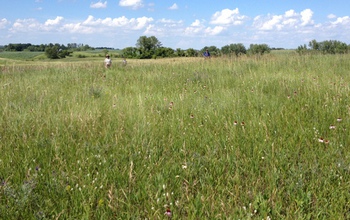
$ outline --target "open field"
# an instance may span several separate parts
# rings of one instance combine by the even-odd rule
[[[293,53],[278,53],[260,57],[218,58],[207,60],[199,58],[187,58],[144,60],[128,60],[128,66],[121,66],[121,60],[115,60],[111,69],[104,69],[101,58],[51,61],[25,61],[7,60],[0,65],[0,215],[2,219],[243,219],[350,219],[350,97],[350,55],[321,55],[299,56]],[[168,217],[167,208],[173,217]]]

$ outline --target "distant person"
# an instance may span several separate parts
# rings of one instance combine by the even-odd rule
[[[123,58],[122,62],[124,66],[127,65],[127,62],[125,58],[123,56]]]
[[[112,64],[112,62],[109,55],[107,53],[105,60],[104,59],[105,68],[110,68]]]
[[[203,54],[204,58],[210,58],[211,56],[209,50],[208,52],[208,48]]]

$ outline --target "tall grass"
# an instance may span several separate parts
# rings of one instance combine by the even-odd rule
[[[207,60],[196,59],[129,60],[127,67],[114,62],[113,68],[106,70],[101,64],[84,62],[76,63],[51,63],[40,66],[4,66],[0,75],[0,141],[1,154],[0,159],[0,216],[5,219],[158,219],[169,218],[165,210],[170,210],[173,219],[350,219],[349,162],[349,78],[350,65],[348,56],[299,56],[291,54],[272,55],[260,57],[223,58]]]

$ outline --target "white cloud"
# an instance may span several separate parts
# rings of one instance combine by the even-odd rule
[[[178,5],[175,3],[167,9],[172,10],[177,10],[178,9]]]
[[[99,28],[99,29],[110,27],[115,27],[115,28],[119,27],[128,28],[134,30],[138,30],[142,29],[146,27],[152,22],[153,22],[153,18],[145,17],[137,18],[133,18],[129,19],[124,16],[116,18],[111,19],[113,18],[108,17],[104,19],[96,19],[91,15],[89,15],[87,19],[81,23],[81,25],[86,26],[94,26]]]
[[[4,29],[6,26],[10,24],[10,22],[5,18],[4,18],[0,20],[0,29]]]
[[[143,17],[139,18],[134,19],[136,18],[134,18],[130,19],[130,24],[132,25],[132,29],[135,30],[139,30],[144,28],[148,26],[148,24],[152,22],[153,20],[153,18]]]
[[[59,25],[64,18],[60,16],[58,16],[54,19],[48,19],[45,23],[46,26],[55,25]]]
[[[95,29],[94,28],[83,25],[80,23],[69,23],[71,24],[66,24],[63,26],[64,30],[70,33],[78,33],[87,34],[91,34],[95,33]]]
[[[298,15],[294,10],[290,10],[285,12],[285,17],[287,18],[299,16]]]
[[[336,15],[332,14],[330,14],[326,17],[330,19],[336,18]]]
[[[125,7],[131,7],[133,9],[137,9],[143,7],[143,1],[141,0],[120,0],[119,3],[120,6]]]
[[[300,13],[301,15],[302,24],[301,25],[303,26],[307,25],[311,24],[310,25],[314,24],[314,21],[312,19],[313,13],[310,9],[306,9],[304,10]]]
[[[225,27],[219,26],[214,26],[216,27],[212,28],[209,27],[205,29],[205,33],[211,35],[216,35],[220,34],[224,29],[225,31]]]
[[[185,35],[189,35],[189,36],[203,32],[203,31],[205,27],[205,26],[200,20],[196,19],[190,26],[185,28],[184,33]]]
[[[39,26],[38,22],[34,19],[17,19],[14,23],[11,29],[10,30],[14,32],[19,31],[19,32],[23,31],[24,32],[29,30],[29,26],[33,28],[33,30],[37,30],[37,28],[34,28]]]
[[[103,2],[99,1],[100,2],[92,3],[90,4],[90,8],[106,8],[107,6],[107,1]]]
[[[345,25],[343,26],[348,25],[350,25],[350,18],[349,16],[345,16],[343,17],[339,17],[335,20],[337,21],[331,22],[333,25]]]
[[[281,24],[282,22],[283,16],[279,15],[281,16],[272,16],[272,18],[268,21],[266,22],[262,25],[261,30],[271,30],[275,28],[280,29],[282,29],[283,25]]]
[[[281,30],[293,30],[297,28],[303,27],[314,24],[314,21],[312,19],[313,13],[310,9],[306,9],[298,13],[293,10],[286,11],[284,14],[280,15],[273,15],[269,14],[266,16],[257,16],[254,18],[253,27],[257,29],[262,31]]]
[[[228,9],[224,9],[213,14],[212,18],[211,19],[211,24],[224,25],[239,25],[243,23],[243,22],[247,17],[243,15],[240,15],[239,10],[237,7],[236,9],[232,10]]]

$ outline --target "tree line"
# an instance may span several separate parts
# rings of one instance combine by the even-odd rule
[[[177,57],[197,57],[202,55],[207,49],[212,56],[238,56],[246,54],[249,55],[262,55],[270,52],[271,50],[276,48],[271,48],[266,44],[250,44],[249,48],[247,48],[241,43],[230,44],[219,48],[215,46],[206,46],[199,50],[189,48],[184,50],[180,48],[174,49],[168,47],[164,47],[160,41],[154,36],[146,37],[148,36],[141,36],[137,41],[135,47],[127,47],[121,50],[121,56],[125,58],[148,59],[154,58]],[[5,51],[36,51],[45,52],[46,56],[51,59],[55,59],[64,58],[71,55],[75,51],[84,51],[98,49],[103,49],[104,53],[108,53],[108,49],[112,49],[114,48],[102,47],[94,48],[87,45],[74,43],[70,43],[66,45],[60,44],[47,44],[33,45],[29,43],[25,44],[18,43],[20,44],[13,44],[5,45],[2,49]],[[309,42],[308,46],[305,44],[300,46],[295,50],[300,54],[314,53],[333,54],[340,54],[349,53],[350,49],[350,45],[339,41],[333,40],[318,42],[315,39]],[[279,50],[284,48],[277,48]]]
[[[318,42],[314,39],[308,43],[308,47],[306,44],[302,45],[299,46],[296,51],[300,54],[320,53],[325,54],[346,54],[350,52],[350,46],[343,42],[335,40],[328,40],[320,42]]]
[[[45,52],[46,56],[51,59],[55,59],[64,58],[68,56],[75,51],[81,51],[94,50],[94,48],[86,44],[70,43],[66,45],[55,43],[57,44],[45,44],[35,45],[28,43],[18,43],[16,44],[11,44],[5,45],[2,49],[5,51],[22,51],[41,52]]]
[[[143,59],[171,57],[194,57],[201,56],[204,52],[204,51],[208,50],[212,56],[231,55],[238,56],[244,54],[261,54],[269,53],[272,49],[266,44],[251,44],[247,50],[244,45],[240,43],[236,44],[232,44],[224,46],[221,49],[215,46],[206,46],[200,50],[196,50],[191,48],[184,50],[180,48],[174,49],[167,47],[163,47],[161,42],[154,36],[149,37],[145,36],[142,36],[138,39],[135,47],[128,47],[123,49],[122,53],[125,58],[134,58]]]

